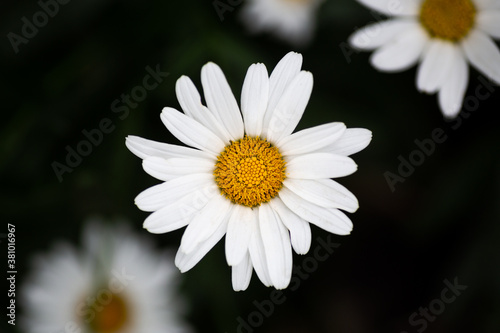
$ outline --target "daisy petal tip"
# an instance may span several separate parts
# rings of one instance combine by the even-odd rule
[[[372,131],[367,129],[361,128],[360,130],[366,138],[366,146],[368,146],[370,144],[373,139],[373,133]]]
[[[219,66],[215,63],[211,61],[209,61],[203,66],[201,71],[202,75],[202,76],[207,74],[207,71],[219,70],[222,71]]]
[[[354,197],[355,201],[355,205],[353,205],[353,212],[356,212],[359,208],[359,203],[356,197]]]
[[[294,51],[291,51],[287,53],[283,58],[288,58],[288,57],[297,59],[298,60],[302,60],[302,54]]]
[[[303,70],[300,72],[304,74],[302,75],[306,75],[306,76],[309,80],[313,80],[313,76],[312,72],[305,70]]]
[[[140,210],[144,210],[141,208],[142,204],[142,197],[140,193],[139,195],[137,195],[134,199],[134,203]]]
[[[451,120],[457,117],[461,110],[461,104],[455,103],[450,103],[447,101],[440,95],[439,98],[439,106],[442,114],[445,119],[450,120]]]
[[[186,76],[185,75],[181,75],[176,81],[176,88],[184,81],[185,81]]]
[[[446,108],[441,108],[441,113],[442,111],[443,117],[447,120],[452,120],[456,118],[460,112],[460,107],[450,107]]]
[[[238,264],[237,260],[235,260],[234,256],[231,256],[226,250],[226,261],[228,265],[228,266],[232,267],[237,265]]]
[[[182,240],[181,239],[181,244],[179,248],[179,251],[183,253],[184,255],[188,255],[192,253],[196,248],[199,243],[197,242],[189,242],[191,243],[182,242]]]
[[[189,270],[184,268],[185,267],[179,267],[179,266],[176,262],[176,266],[179,270],[181,274],[182,272],[182,274],[187,272]]]
[[[185,262],[183,262],[184,256],[180,251],[179,249],[178,252],[176,254],[174,261],[175,266],[178,268],[181,273],[185,273],[185,272],[189,271],[189,270],[185,264]]]
[[[309,252],[310,248],[310,243],[309,246],[307,248],[299,249],[294,248],[295,252],[299,255],[305,255]]]
[[[145,227],[143,225],[144,230],[145,228],[149,233],[154,234],[163,234],[166,232],[159,231],[161,230]]]
[[[127,146],[128,147],[136,143],[140,140],[140,137],[133,135],[127,135],[125,138],[125,143]]]
[[[133,142],[134,139],[130,136],[126,136],[125,139],[125,145],[127,148],[128,149],[133,152],[133,146],[132,148]]]
[[[181,75],[177,80],[175,85],[175,89],[178,97],[182,94],[179,93],[183,90],[180,90],[191,83],[191,79],[187,76],[185,75]]]
[[[290,282],[285,282],[287,283],[282,283],[278,285],[276,285],[273,287],[277,290],[284,290],[289,286]]]
[[[349,209],[345,209],[346,211],[350,213],[354,213],[359,209],[359,205],[356,206]]]
[[[358,166],[351,158],[352,162],[350,166],[350,173],[346,174],[346,176],[350,175],[356,172],[357,172],[358,168]]]
[[[168,116],[172,115],[174,111],[178,111],[170,107],[164,107],[161,112],[160,114],[160,118],[163,119]]]
[[[343,230],[337,233],[337,235],[344,236],[350,235],[353,230],[353,229],[352,225],[351,227]]]
[[[359,33],[355,32],[356,33],[351,34],[348,39],[347,41],[350,46],[357,50],[362,50],[363,48],[363,44],[362,39]]]
[[[268,77],[268,73],[266,65],[262,63],[258,63],[257,66],[261,71],[265,72],[267,77]]]

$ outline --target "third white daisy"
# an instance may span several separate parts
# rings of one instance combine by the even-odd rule
[[[312,73],[301,70],[302,55],[291,52],[280,61],[269,77],[264,64],[254,64],[249,68],[242,87],[241,110],[220,68],[213,63],[206,64],[201,70],[201,80],[207,107],[201,103],[201,97],[191,80],[184,76],[177,81],[176,88],[177,97],[184,113],[168,107],[163,110],[161,118],[168,130],[181,141],[192,148],[156,142],[133,136],[127,137],[126,146],[143,161],[144,170],[154,177],[165,182],[146,190],[137,196],[135,202],[142,211],[154,212],[144,221],[144,227],[153,233],[164,233],[186,226],[175,262],[182,272],[189,270],[225,235],[226,260],[232,268],[232,283],[235,290],[246,290],[254,268],[263,284],[281,289],[289,285],[292,269],[292,247],[299,254],[307,253],[311,243],[310,223],[335,234],[346,235],[352,231],[352,222],[341,210],[352,212],[358,209],[358,202],[353,194],[331,178],[347,176],[356,171],[357,166],[349,156],[365,148],[371,140],[371,131],[364,129],[347,129],[343,123],[334,122],[292,133],[300,120],[310,97],[313,84]]]
[[[79,250],[66,243],[59,243],[51,252],[38,256],[34,262],[34,268],[20,289],[20,298],[24,311],[20,319],[20,325],[25,333],[45,333],[68,332],[91,333],[161,333],[165,332],[188,333],[193,331],[181,319],[180,315],[182,307],[176,289],[179,283],[175,268],[169,260],[170,253],[157,251],[145,237],[136,235],[124,225],[113,227],[105,227],[102,220],[93,219],[85,228],[83,250]]]
[[[324,0],[247,0],[242,11],[242,18],[250,30],[254,32],[267,31],[272,33],[279,37],[296,45],[305,44],[311,40],[315,27],[317,9]]]

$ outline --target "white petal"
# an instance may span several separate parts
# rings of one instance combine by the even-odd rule
[[[209,158],[215,160],[214,156],[200,150],[187,147],[158,142],[135,136],[129,136],[126,137],[126,145],[129,150],[137,156],[143,159],[154,156],[163,158],[184,157]]]
[[[169,232],[186,226],[192,219],[192,217],[202,209],[214,195],[218,195],[219,191],[217,185],[211,185],[201,188],[193,194],[189,194],[184,196],[170,204],[156,211],[148,216],[145,220],[143,226],[146,229],[150,232],[156,234]]]
[[[286,188],[284,188],[279,192],[279,196],[288,208],[305,220],[329,232],[340,235],[346,235],[350,233],[352,229],[352,223],[346,215],[337,209],[331,208],[324,208],[304,200]]]
[[[155,211],[174,202],[180,198],[188,194],[195,194],[196,192],[206,188],[207,186],[214,185],[214,179],[212,174],[193,174],[180,177],[158,185],[149,188],[140,193],[135,199],[135,203],[142,211]]]
[[[181,76],[176,83],[176,95],[183,110],[186,114],[205,126],[220,138],[225,144],[229,144],[231,137],[227,130],[224,128],[223,124],[218,121],[208,108],[201,104],[201,96],[190,78],[186,76]]]
[[[302,130],[285,137],[276,144],[283,156],[302,154],[311,152],[332,144],[342,136],[346,128],[345,124],[336,122],[337,123],[329,123]]]
[[[290,231],[291,243],[294,249],[297,254],[305,254],[309,251],[312,237],[311,232],[310,224],[291,211],[282,201],[278,196],[269,202],[273,209],[277,212],[286,228]]]
[[[332,144],[318,151],[319,152],[323,151],[344,156],[349,156],[358,152],[362,150],[368,146],[371,141],[372,137],[372,132],[366,129],[362,128],[348,128],[344,133],[341,138]]]
[[[354,47],[363,50],[373,50],[384,45],[392,40],[397,35],[404,31],[407,31],[414,27],[414,21],[405,19],[392,19],[384,21],[373,23],[358,30],[350,36],[349,43]]]
[[[252,235],[249,246],[249,252],[253,266],[257,275],[263,284],[268,287],[272,286],[271,280],[269,276],[269,270],[267,262],[266,255],[261,235],[259,223],[257,223],[257,230]],[[260,208],[256,208],[257,210]]]
[[[452,118],[456,117],[461,109],[468,82],[469,71],[468,66],[463,54],[460,52],[456,52],[455,56],[452,60],[452,71],[440,90],[438,95],[438,99],[440,107],[444,116],[448,118]]]
[[[195,266],[213,247],[224,235],[226,231],[227,227],[227,218],[225,221],[219,225],[218,229],[207,239],[199,244],[191,253],[187,254],[179,250],[176,255],[175,260],[175,264],[180,270],[183,273],[189,270]]]
[[[292,256],[290,238],[288,231],[283,224],[281,220],[269,204],[262,204],[259,209],[259,222],[261,234],[269,269],[269,275],[272,282],[276,289],[283,289],[287,287],[291,279],[292,265]]]
[[[282,138],[292,133],[303,115],[311,94],[313,85],[313,75],[309,72],[301,71],[289,85],[281,97],[273,112],[269,121],[268,127],[263,129],[264,136],[271,142],[277,142]]]
[[[371,8],[379,12],[389,16],[413,16],[418,15],[420,1],[412,0],[357,0],[366,6]]]
[[[288,178],[309,179],[332,178],[347,176],[357,171],[357,166],[351,158],[339,155],[327,153],[312,153],[310,154],[300,155],[289,158],[286,164],[286,174]]]
[[[481,10],[485,10],[489,9],[494,8],[496,3],[498,3],[498,1],[492,0],[473,0],[474,5],[479,9],[479,12],[481,12]]]
[[[239,264],[232,267],[232,284],[234,291],[241,291],[246,290],[249,285],[251,278],[253,270],[252,262],[251,262],[249,254],[247,252],[244,257]]]
[[[185,144],[217,155],[224,149],[225,145],[221,139],[203,125],[193,119],[174,109],[166,107],[162,110],[161,118],[164,124],[171,133],[178,139]]]
[[[419,24],[415,23],[414,27],[399,34],[390,42],[386,44],[373,53],[370,59],[371,62],[374,67],[382,71],[393,72],[402,71],[411,67],[418,61],[428,39],[427,34]]]
[[[263,123],[263,128],[269,128],[269,122],[279,100],[290,83],[300,72],[302,64],[302,55],[294,52],[290,52],[282,58],[278,63],[271,74],[269,81],[269,100]]]
[[[423,55],[423,59],[417,71],[417,90],[429,93],[433,93],[437,92],[445,81],[450,76],[452,62],[456,52],[460,52],[454,45],[453,43],[446,41],[442,41],[438,39],[432,39],[429,43]]]
[[[498,1],[489,0],[489,4],[488,2],[487,7],[486,9],[489,10],[500,10],[500,2]]]
[[[303,199],[322,207],[329,208],[337,208],[345,210],[352,213],[358,209],[359,205],[355,196],[343,186],[332,180],[328,179],[309,180],[305,179],[297,179],[287,178],[284,182],[285,186]]]
[[[221,195],[216,195],[209,200],[206,206],[201,209],[189,224],[185,231],[181,240],[180,249],[184,253],[188,254],[196,249],[199,244],[209,238],[218,228],[222,224],[227,220],[228,220],[231,213],[232,206],[231,202]]]
[[[211,160],[198,158],[174,158],[166,159],[158,157],[150,157],[143,160],[143,167],[146,172],[152,176],[160,180],[167,181],[181,176],[198,173],[212,173],[215,167],[215,163]]]
[[[476,18],[478,27],[483,31],[488,34],[495,38],[500,38],[500,10],[492,10],[488,11],[483,11],[478,13]]]
[[[245,132],[252,137],[260,136],[262,129],[263,118],[267,107],[269,95],[269,79],[266,67],[262,64],[254,64],[248,69],[242,89],[241,98],[241,108],[244,120]]]
[[[484,33],[478,30],[474,30],[463,40],[462,45],[467,57],[474,67],[475,67],[485,75],[500,85],[500,52],[493,40]]]
[[[231,140],[237,140],[243,137],[244,133],[244,127],[242,117],[237,102],[225,77],[220,67],[213,63],[209,62],[202,68],[201,75],[201,79],[206,102],[209,109],[214,115],[225,127],[231,136]]]
[[[256,211],[251,208],[239,205],[235,205],[229,219],[228,228],[226,236],[226,258],[229,266],[233,266],[239,264],[247,252],[251,237],[257,228],[256,225],[258,221],[258,216]]]

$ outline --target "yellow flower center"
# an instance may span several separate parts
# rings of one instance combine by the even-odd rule
[[[216,162],[214,174],[216,182],[221,190],[222,194],[234,203],[250,207],[254,207],[269,201],[276,196],[282,187],[283,182],[285,178],[285,162],[278,149],[265,140],[258,138],[253,138],[245,135],[244,138],[230,143],[218,157]]]
[[[476,13],[476,8],[471,0],[424,0],[420,12],[420,21],[429,33],[433,37],[454,41],[459,41],[467,35],[474,24]]]
[[[95,309],[95,316],[90,323],[90,325],[92,332],[101,333],[115,333],[120,331],[129,320],[128,308],[126,303],[123,298],[115,294],[112,294],[112,298],[104,303],[104,304],[97,299],[92,309]]]

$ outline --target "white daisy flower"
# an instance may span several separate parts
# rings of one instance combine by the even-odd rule
[[[24,309],[20,324],[24,332],[33,333],[77,332],[84,333],[137,333],[190,332],[178,317],[181,305],[174,292],[178,284],[175,278],[176,269],[168,260],[169,254],[155,251],[148,240],[132,234],[127,227],[107,228],[99,227],[96,220],[85,228],[84,251],[79,251],[67,243],[59,243],[50,253],[36,257],[34,268],[21,289],[21,298]]]
[[[168,107],[163,109],[161,119],[169,131],[181,141],[192,148],[160,143],[133,136],[127,137],[126,145],[134,154],[143,159],[144,170],[152,176],[165,182],[148,189],[138,195],[134,201],[141,210],[153,212],[144,222],[144,227],[153,233],[163,233],[187,226],[174,262],[182,272],[188,271],[226,234],[226,259],[232,270],[232,286],[236,291],[247,289],[254,268],[261,281],[266,285],[280,289],[288,287],[292,269],[292,247],[299,254],[307,253],[312,242],[309,222],[333,233],[341,235],[349,234],[353,224],[339,208],[353,213],[359,206],[354,195],[341,185],[329,178],[346,176],[356,171],[357,166],[349,156],[365,148],[371,140],[371,132],[365,129],[347,129],[343,123],[330,123],[292,133],[302,116],[312,91],[313,79],[311,72],[301,71],[302,55],[290,52],[278,64],[270,76],[263,64],[253,64],[248,70],[242,88],[241,111],[221,69],[213,63],[206,64],[201,70],[201,79],[207,106],[202,105],[200,95],[191,80],[184,76],[177,81],[176,88],[177,97],[184,113]]]
[[[305,44],[310,41],[315,27],[315,19],[316,11],[323,0],[250,0],[246,2],[240,16],[251,32],[270,31],[280,38],[297,45]]]
[[[500,38],[500,1],[496,0],[357,0],[375,10],[391,17],[389,20],[369,25],[359,30],[350,37],[350,42],[354,47],[365,50],[376,50],[371,57],[371,62],[374,67],[382,71],[393,72],[406,70],[419,62],[416,83],[418,91],[429,93],[438,93],[439,105],[445,117],[451,118],[456,117],[461,108],[468,81],[468,62],[496,83],[500,84],[500,52],[492,38]]]

